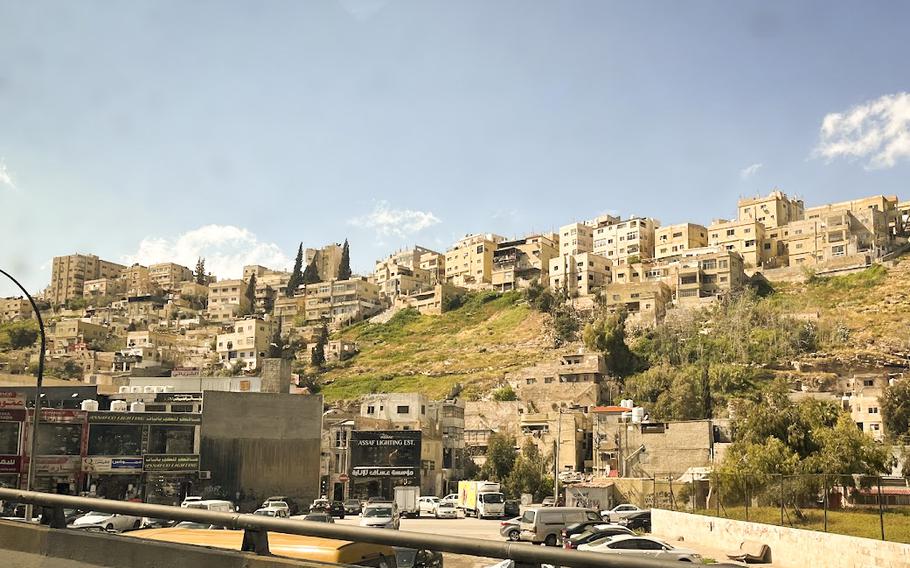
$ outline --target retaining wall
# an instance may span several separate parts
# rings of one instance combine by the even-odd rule
[[[652,509],[652,531],[655,535],[670,539],[682,539],[687,542],[708,544],[712,547],[730,551],[736,550],[743,540],[757,541],[768,545],[771,550],[771,559],[775,567],[790,568],[821,566],[828,568],[905,568],[910,566],[910,545],[884,541],[742,521],[657,509]]]

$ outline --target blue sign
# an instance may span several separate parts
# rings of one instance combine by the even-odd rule
[[[112,458],[111,463],[111,469],[114,470],[122,469],[137,470],[141,470],[143,466],[143,459],[139,456],[134,458]]]

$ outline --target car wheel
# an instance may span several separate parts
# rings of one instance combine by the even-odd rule
[[[554,534],[550,534],[545,538],[544,543],[546,546],[551,547],[555,547],[557,543],[557,539],[555,535]]]
[[[520,538],[520,531],[516,529],[508,532],[508,539],[511,541],[518,541]]]
[[[105,530],[109,530],[107,531],[113,530],[113,526],[111,523],[107,523],[109,524],[105,525]]]
[[[139,529],[141,525],[141,524],[139,520],[136,520],[133,524],[133,529]]]

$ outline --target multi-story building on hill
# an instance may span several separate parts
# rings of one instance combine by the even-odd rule
[[[214,321],[228,321],[235,318],[240,314],[248,312],[251,307],[250,300],[246,297],[247,281],[240,279],[233,279],[217,282],[209,285],[208,303],[207,310],[210,319]]]
[[[493,254],[492,260],[493,264],[491,277],[493,289],[500,291],[506,291],[515,289],[526,288],[531,282],[536,280],[544,284],[548,283],[548,273],[551,260],[558,256],[558,243],[554,234],[535,234],[524,238],[499,243]]]
[[[718,250],[702,249],[698,251],[690,251],[690,255],[679,260],[677,271],[676,299],[679,306],[699,305],[708,300],[712,300],[733,290],[741,289],[748,280],[744,272],[743,261],[737,252],[726,250]]]
[[[52,271],[50,287],[45,297],[52,305],[57,306],[65,304],[70,299],[79,298],[83,296],[85,281],[103,278],[116,279],[126,267],[120,264],[100,259],[94,255],[77,254],[55,257],[52,262]]]
[[[738,213],[737,220],[742,221],[752,221],[760,223],[767,229],[771,229],[781,227],[804,218],[805,208],[802,200],[788,197],[785,193],[775,189],[766,196],[759,196],[751,198],[743,198],[738,201]]]
[[[307,289],[305,305],[305,319],[308,324],[317,324],[325,320],[336,327],[345,324],[362,320],[381,311],[385,305],[381,299],[378,286],[362,277],[357,277],[346,280],[340,280],[309,285]]]
[[[439,253],[419,246],[414,247],[397,251],[382,261],[377,261],[373,273],[372,280],[379,288],[382,295],[392,301],[400,295],[406,295],[425,290],[430,289],[438,278],[438,268],[426,269],[421,267],[422,260],[426,255],[428,263],[433,257],[438,259]]]
[[[745,268],[754,270],[763,266],[764,259],[765,229],[764,225],[756,221],[749,220],[743,221],[736,220],[732,221],[722,220],[717,220],[708,227],[709,245],[718,247],[724,250],[738,252],[743,259]]]
[[[615,265],[625,264],[631,258],[636,258],[640,260],[646,260],[654,258],[655,252],[655,229],[659,226],[659,222],[650,218],[631,217],[626,220],[618,220],[613,217],[607,216],[604,221],[600,222],[593,226],[593,247],[592,252],[608,259]]]
[[[33,311],[30,302],[23,298],[2,298],[0,301],[0,322],[5,322],[33,318]]]
[[[244,369],[255,369],[259,363],[268,353],[269,342],[273,332],[271,323],[257,318],[246,318],[234,322],[232,332],[224,334],[218,334],[216,340],[216,351],[222,364],[226,367],[230,367],[240,362]]]
[[[304,252],[304,261],[305,265],[309,265],[315,259],[316,266],[321,281],[329,281],[338,279],[339,275],[339,270],[343,248],[341,244],[337,243],[330,243],[318,249],[306,248]]]
[[[584,252],[574,255],[561,255],[550,260],[548,273],[550,289],[557,291],[565,289],[570,297],[588,297],[613,281],[611,275],[612,265],[611,261],[597,254]]]
[[[664,319],[668,307],[673,298],[669,286],[660,281],[654,282],[616,283],[607,285],[602,292],[605,304],[610,311],[624,309],[628,315],[629,321],[651,326],[658,324]]]
[[[493,262],[493,253],[501,242],[505,241],[504,237],[490,233],[469,235],[456,242],[445,254],[445,271],[447,283],[470,289],[481,289],[491,287]]]
[[[583,223],[573,223],[562,227],[559,229],[559,256],[565,256],[570,255],[574,256],[580,254],[593,252],[594,232],[593,227]]]
[[[155,285],[164,290],[173,291],[178,289],[181,283],[193,280],[193,272],[187,267],[171,262],[151,264],[148,268],[148,276]]]
[[[692,223],[679,224],[656,228],[654,232],[655,240],[655,260],[665,260],[678,257],[686,251],[707,246],[708,242],[707,230],[704,226]]]

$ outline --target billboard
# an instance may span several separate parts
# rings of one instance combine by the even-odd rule
[[[421,431],[353,431],[350,438],[351,458],[351,477],[356,478],[408,478],[419,479],[421,451]]]
[[[200,413],[177,413],[155,412],[125,412],[102,411],[88,413],[88,424],[132,424],[155,425],[194,425],[201,424],[202,419]]]
[[[147,454],[144,456],[143,467],[144,471],[151,472],[185,472],[198,471],[200,468],[200,456],[197,454],[175,455],[167,454]]]

